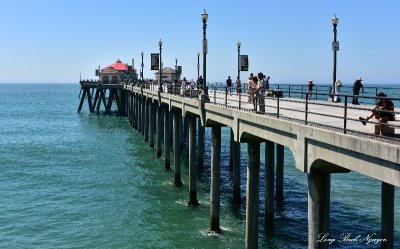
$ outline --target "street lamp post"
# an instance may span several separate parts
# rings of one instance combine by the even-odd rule
[[[160,78],[159,81],[160,79],[159,86],[159,91],[161,92],[163,91],[162,84],[162,42],[160,38],[159,45],[159,51],[160,49],[159,58],[159,74]]]
[[[240,49],[241,45],[240,41],[237,42],[238,54],[238,74],[237,79],[240,80]]]
[[[203,85],[204,93],[207,97],[208,95],[208,90],[206,86],[206,57],[208,46],[206,36],[206,30],[207,24],[206,24],[208,17],[208,15],[205,9],[204,8],[203,14],[202,12],[201,16],[203,23]]]
[[[143,58],[144,54],[142,50],[141,55],[141,73],[140,78],[141,76],[141,81],[143,81],[143,66],[144,68]]]
[[[332,93],[336,92],[335,91],[336,73],[337,54],[337,52],[339,49],[339,43],[337,40],[337,27],[339,20],[336,16],[335,14],[333,18],[332,17],[333,30],[334,36],[334,40],[332,44],[333,54],[333,80],[332,89]]]
[[[200,64],[199,60],[200,54],[198,51],[197,56],[197,79],[199,79]]]
[[[179,59],[175,58],[175,79],[176,81],[178,77],[177,76],[177,64],[178,60]]]

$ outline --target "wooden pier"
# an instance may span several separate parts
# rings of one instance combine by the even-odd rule
[[[308,248],[328,248],[328,241],[318,240],[320,234],[329,233],[329,217],[331,174],[354,171],[382,182],[381,248],[394,248],[394,198],[395,186],[400,187],[400,140],[395,137],[385,137],[373,135],[371,123],[366,126],[360,124],[358,117],[366,113],[368,106],[352,107],[345,103],[320,103],[303,99],[282,99],[273,97],[265,99],[265,112],[261,113],[252,110],[252,104],[242,100],[245,96],[229,95],[223,92],[209,90],[210,101],[204,102],[203,98],[189,98],[165,92],[160,92],[132,85],[104,86],[81,83],[83,93],[78,111],[80,111],[86,95],[90,97],[90,90],[96,90],[94,104],[88,99],[90,112],[103,102],[106,112],[112,107],[106,100],[105,90],[114,91],[109,99],[116,99],[119,112],[127,116],[132,127],[140,131],[149,142],[150,146],[155,148],[157,158],[163,156],[166,170],[174,169],[174,186],[182,186],[179,155],[181,141],[188,138],[189,164],[188,205],[197,207],[197,167],[203,167],[203,159],[200,151],[204,151],[204,127],[212,128],[210,207],[210,231],[220,233],[220,184],[221,127],[226,126],[231,127],[231,141],[233,180],[232,198],[235,203],[240,202],[240,143],[248,143],[248,155],[246,193],[246,248],[258,248],[258,233],[260,166],[260,144],[265,143],[266,186],[265,197],[265,215],[267,232],[273,232],[275,226],[274,213],[275,202],[283,199],[284,158],[283,153],[284,146],[288,148],[294,156],[296,168],[308,176]],[[170,129],[173,134],[172,148],[174,165],[170,165]],[[196,137],[196,128],[199,132]]]

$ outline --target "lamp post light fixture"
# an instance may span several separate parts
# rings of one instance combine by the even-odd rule
[[[334,40],[332,44],[333,54],[333,80],[332,89],[332,93],[336,92],[335,91],[336,73],[337,54],[337,52],[339,49],[339,43],[337,40],[337,27],[339,20],[334,13],[334,17],[332,19],[333,30],[334,36]]]
[[[159,82],[160,80],[159,85],[159,91],[161,92],[163,91],[162,84],[162,43],[161,38],[158,44],[159,44],[159,51],[160,49],[159,56],[159,78],[160,76]]]
[[[239,41],[237,42],[238,54],[238,74],[237,79],[240,80],[240,52],[241,42]]]
[[[143,58],[144,54],[142,50],[141,55],[141,74],[140,72],[141,81],[143,81],[143,66],[144,68]]]
[[[208,96],[208,90],[206,86],[206,56],[208,48],[207,43],[206,34],[206,30],[207,24],[206,24],[208,17],[208,15],[205,9],[204,10],[201,15],[202,20],[203,24],[203,91],[206,96]]]
[[[200,64],[199,60],[200,54],[198,51],[197,56],[197,79],[199,79]]]

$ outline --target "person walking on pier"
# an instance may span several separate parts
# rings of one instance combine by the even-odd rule
[[[365,127],[367,121],[373,117],[374,117],[379,121],[380,127],[380,135],[383,135],[384,127],[387,123],[389,121],[393,121],[395,116],[394,111],[394,105],[392,101],[390,99],[386,98],[386,94],[382,92],[377,93],[377,97],[380,97],[376,104],[375,108],[373,108],[371,113],[366,118],[360,117],[359,118],[359,119]]]
[[[258,94],[258,90],[260,87],[258,83],[258,78],[254,76],[253,78],[252,76],[252,81],[254,85],[253,95],[252,100],[253,98],[253,108],[256,113],[257,111]]]
[[[314,85],[313,80],[309,80],[308,83],[308,100],[311,100],[313,89],[313,88],[315,84]]]
[[[254,89],[253,74],[254,73],[251,73],[248,79],[247,86],[248,98],[248,102],[251,103],[253,102]]]
[[[340,97],[338,96],[340,93],[340,89],[342,85],[341,81],[339,80],[338,79],[335,83],[335,91],[334,102],[340,102]]]
[[[265,97],[266,80],[262,72],[259,72],[258,74],[258,78],[257,93],[257,97],[259,104],[259,108],[260,112],[264,113],[265,111]]]
[[[357,105],[359,105],[358,98],[358,97],[359,94],[361,87],[364,93],[364,90],[362,82],[363,79],[360,77],[358,77],[354,83],[353,90],[353,95],[352,104]]]
[[[267,78],[266,75],[264,75],[265,85],[265,90],[268,91],[269,91],[269,87],[270,89],[269,84],[270,77],[268,76]]]
[[[228,78],[226,81],[226,92],[228,92],[228,89],[230,94],[231,92],[232,81],[229,75]]]
[[[237,95],[240,95],[242,91],[241,86],[241,82],[239,78],[240,77],[237,77],[236,84],[236,89]]]

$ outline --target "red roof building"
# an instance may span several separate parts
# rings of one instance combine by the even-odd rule
[[[116,62],[101,69],[100,71],[99,78],[102,84],[118,84],[122,82],[129,81],[135,81],[137,80],[137,76],[136,69],[133,68],[133,65],[128,65],[127,63],[123,63],[118,59]]]

